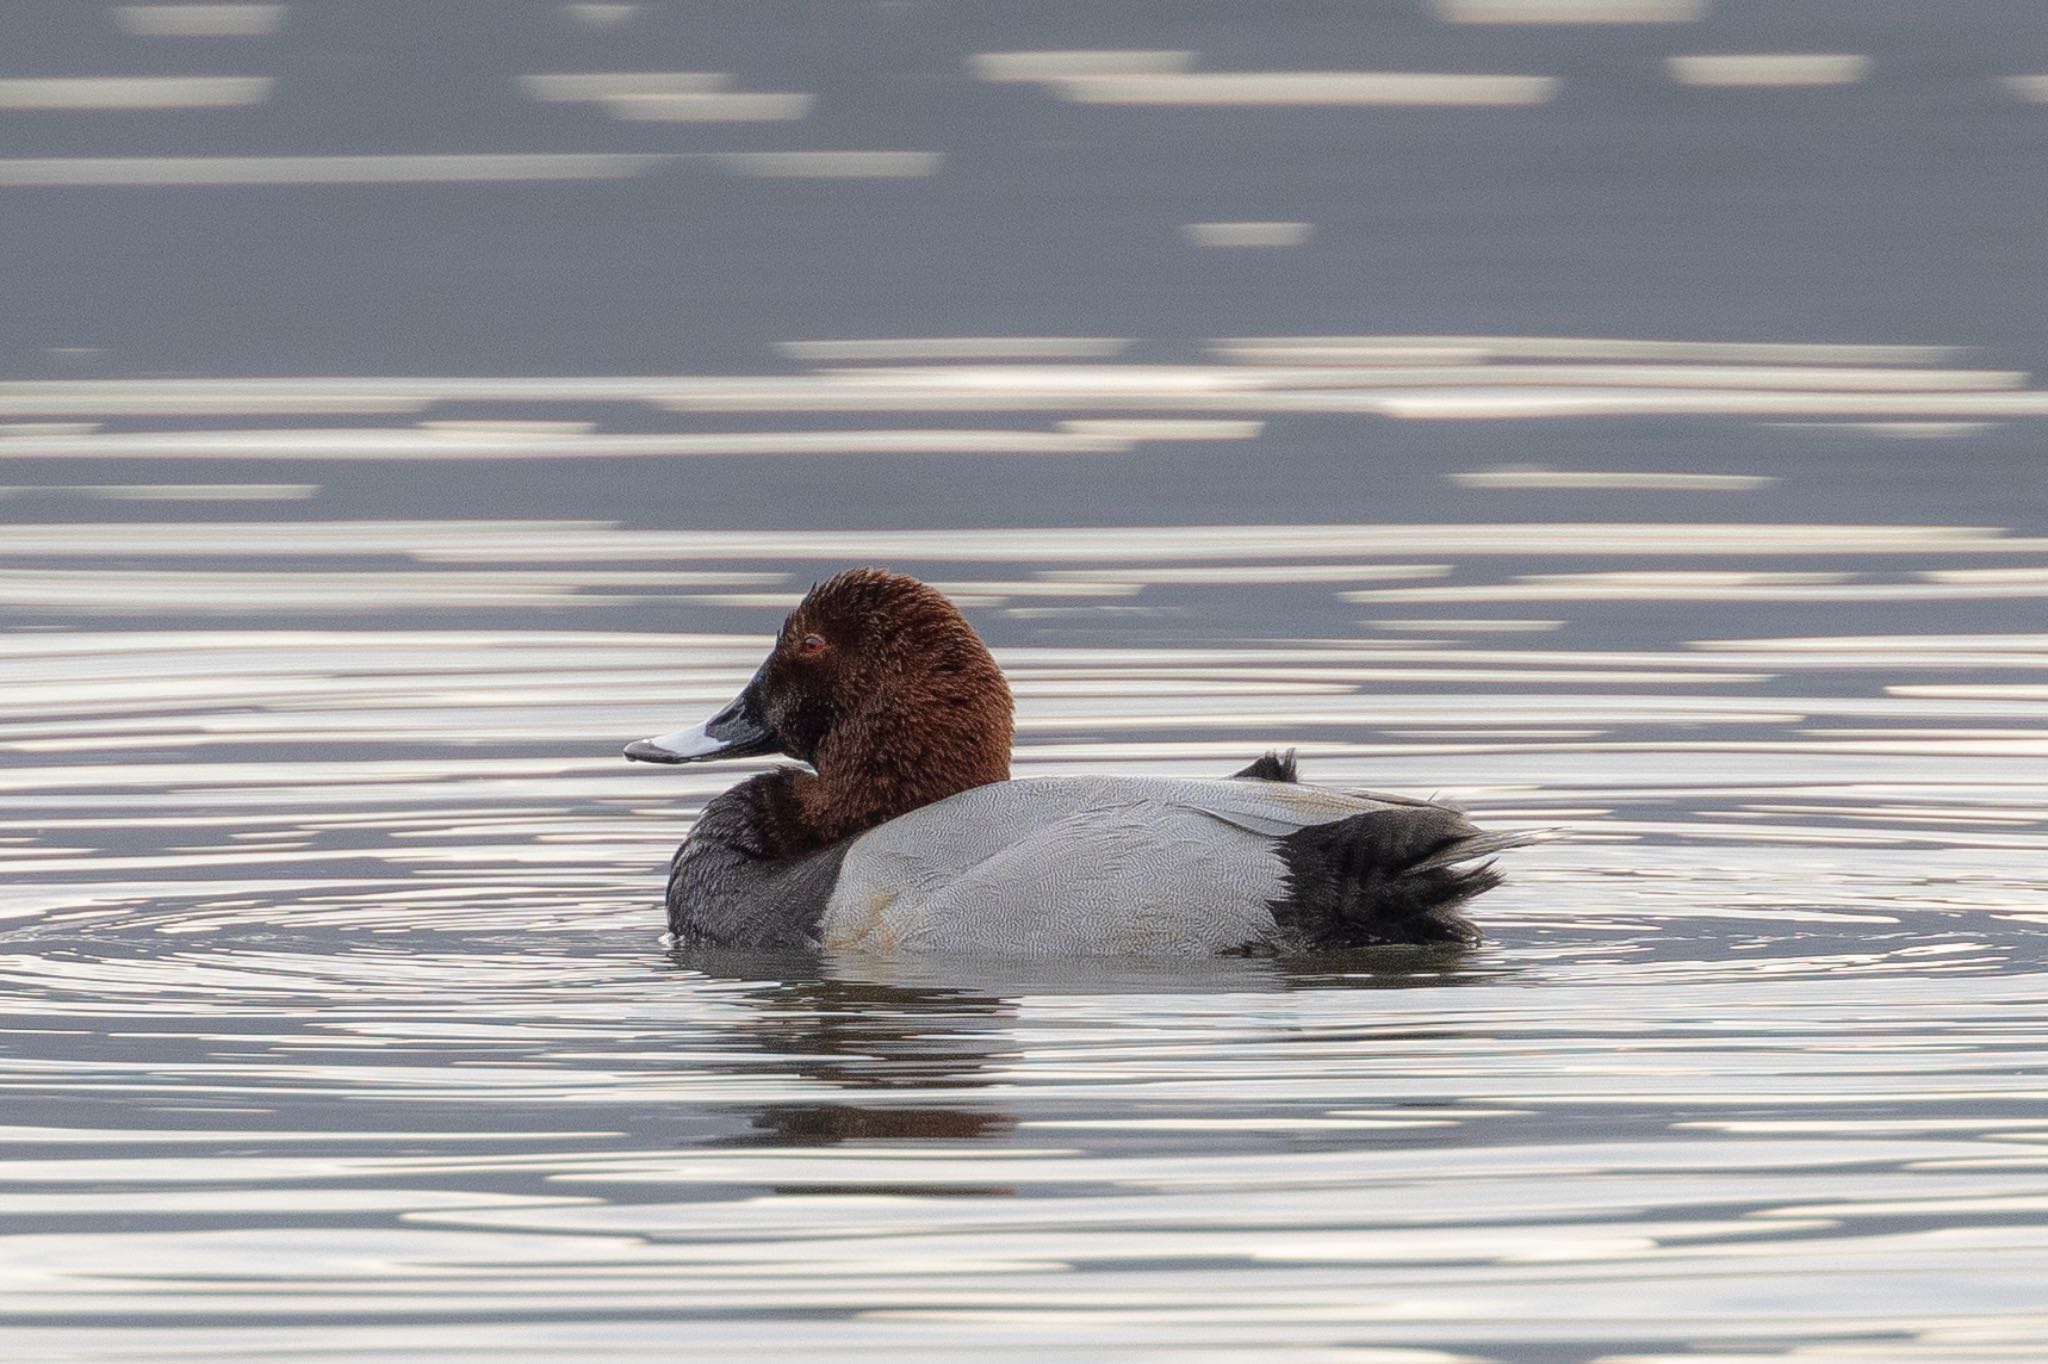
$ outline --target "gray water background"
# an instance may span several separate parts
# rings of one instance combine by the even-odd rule
[[[0,908],[0,1338],[10,1359],[833,1356],[2032,1360],[2048,1347],[2048,1073],[2044,1073],[2048,484],[2040,475],[2048,111],[2010,78],[2048,73],[2048,13],[2032,3],[1708,4],[1684,23],[1456,24],[1430,4],[296,4],[180,35],[118,6],[20,3],[0,19]],[[701,717],[743,682],[785,606],[814,577],[873,560],[946,584],[1001,656],[1020,698],[1019,770],[1221,773],[1289,744],[1315,780],[1452,796],[1490,826],[1560,828],[1477,907],[1489,943],[1471,954],[1195,964],[735,959],[667,954],[657,940],[660,868],[697,807],[743,769],[628,769],[617,745]],[[1193,71],[1403,70],[1555,77],[1534,104],[1477,107],[1093,105],[1057,78],[1008,81],[976,54],[1073,49],[1189,53]],[[814,101],[773,122],[643,122],[598,99],[535,99],[527,74],[701,72]],[[1845,84],[1686,86],[1667,57],[1764,51],[1867,56]],[[166,94],[5,84],[72,77],[272,77],[247,105],[76,108]],[[1212,246],[1211,223],[1263,223],[1266,246]]]

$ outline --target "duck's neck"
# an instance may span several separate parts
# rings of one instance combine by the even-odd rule
[[[1008,693],[1004,689],[999,708],[992,702],[941,705],[850,716],[821,743],[814,762],[817,776],[800,783],[797,796],[807,824],[824,844],[857,834],[916,809],[968,789],[1008,779],[1012,731]]]

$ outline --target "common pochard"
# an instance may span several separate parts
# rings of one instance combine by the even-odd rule
[[[1009,779],[1013,700],[997,663],[967,621],[940,592],[908,576],[859,567],[815,586],[787,618],[769,655],[737,698],[697,727],[628,744],[628,759],[677,764],[778,753],[803,761],[751,777],[711,800],[671,862],[666,899],[669,930],[681,941],[740,948],[796,947],[1049,956],[1295,952],[1398,943],[1472,943],[1479,935],[1459,906],[1501,880],[1485,857],[1526,840],[1521,834],[1483,834],[1449,806],[1385,795],[1351,794],[1299,784],[1292,754],[1267,756],[1227,779],[1095,776]]]

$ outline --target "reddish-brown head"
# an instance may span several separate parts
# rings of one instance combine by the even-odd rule
[[[675,763],[777,750],[812,764],[819,776],[800,790],[802,810],[818,841],[833,841],[965,789],[1007,779],[1013,724],[1010,692],[992,656],[960,612],[936,590],[910,577],[875,568],[851,569],[813,587],[784,623],[772,652],[738,699],[700,727],[628,746],[627,757]]]

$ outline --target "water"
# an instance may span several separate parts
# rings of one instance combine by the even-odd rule
[[[786,595],[824,569],[759,536],[737,583],[692,581],[667,540],[560,522],[324,528],[311,560],[259,520],[197,570],[175,524],[53,526],[62,555],[12,575],[47,627],[6,636],[0,852],[10,872],[0,972],[7,1026],[0,1305],[25,1357],[405,1358],[431,1348],[515,1358],[706,1349],[951,1354],[1302,1352],[1364,1358],[1597,1359],[1707,1346],[1759,1356],[2022,1358],[2041,1345],[2048,1197],[2048,909],[2038,684],[2048,635],[1957,629],[1957,610],[2004,609],[2005,597],[1914,598],[1927,570],[1849,571],[1836,553],[1775,577],[1890,583],[1891,634],[1643,639],[1701,625],[1753,559],[1684,524],[1712,569],[1626,549],[1562,575],[1584,539],[1506,573],[1471,553],[1484,525],[1404,550],[1392,533],[1323,529],[1327,552],[1262,554],[1217,535],[926,536],[914,566],[978,605],[1020,698],[1019,771],[1224,772],[1280,740],[1321,780],[1452,794],[1491,827],[1557,827],[1478,908],[1491,941],[1478,952],[1164,965],[728,958],[666,954],[657,942],[659,869],[693,809],[735,771],[626,767],[616,744],[713,709],[747,677]],[[1221,594],[1296,626],[1350,614],[1380,621],[1328,636],[1203,635],[1201,604]],[[727,630],[574,629],[581,614],[706,612]],[[1901,564],[1947,563],[1975,542],[1933,530]],[[183,619],[135,628],[134,582]],[[1462,599],[1385,597],[1416,581],[1461,584]],[[1525,603],[1502,590],[1564,577],[1575,590]],[[122,539],[131,569],[78,568]]]
[[[698,1356],[1621,1361],[2034,1360],[2048,1353],[2048,616],[2042,308],[2048,30],[2032,8],[1972,3],[1857,14],[1617,0],[1649,23],[1493,27],[1480,0],[1357,11],[1275,4],[1254,23],[1163,6],[941,7],[912,1],[820,11],[600,5],[530,7],[482,23],[460,6],[10,10],[0,481],[0,1331],[10,1360],[332,1360]],[[1455,798],[1488,828],[1553,828],[1475,908],[1477,951],[1170,965],[674,955],[659,943],[661,868],[702,801],[755,767],[629,767],[619,745],[699,719],[734,693],[807,583],[861,561],[943,584],[997,650],[1019,697],[1018,771],[1220,775],[1290,745],[1312,780]],[[1403,87],[1289,82],[1306,68],[1509,78]],[[1223,71],[1250,107],[1205,108]]]

